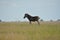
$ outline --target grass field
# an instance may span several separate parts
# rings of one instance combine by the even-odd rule
[[[26,22],[27,23],[23,22],[1,22],[0,25],[0,40],[60,40],[60,22],[41,22],[41,24],[40,25],[36,24],[38,23],[30,24]]]

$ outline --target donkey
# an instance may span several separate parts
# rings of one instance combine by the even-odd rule
[[[32,20],[34,23],[36,20],[38,24],[40,24],[39,21],[40,17],[38,16],[32,16],[27,13],[25,13],[24,18],[25,19],[26,17],[29,21],[31,25]]]

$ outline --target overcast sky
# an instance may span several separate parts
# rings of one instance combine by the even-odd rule
[[[23,19],[23,17],[25,13],[29,13],[30,15],[35,16],[35,15],[40,17],[41,19],[46,20],[51,20],[49,19],[55,20],[60,19],[60,0],[0,0],[0,19],[3,21],[20,21],[18,20],[23,21],[27,20],[28,19]]]

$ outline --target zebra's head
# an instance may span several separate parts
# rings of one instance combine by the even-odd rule
[[[29,14],[27,13],[25,13],[24,18],[28,17]]]

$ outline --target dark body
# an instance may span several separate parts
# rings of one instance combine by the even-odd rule
[[[26,18],[30,21],[30,25],[32,20],[34,22],[37,21],[39,25],[39,19],[41,19],[37,16],[32,16],[26,13],[24,16],[24,18]]]

